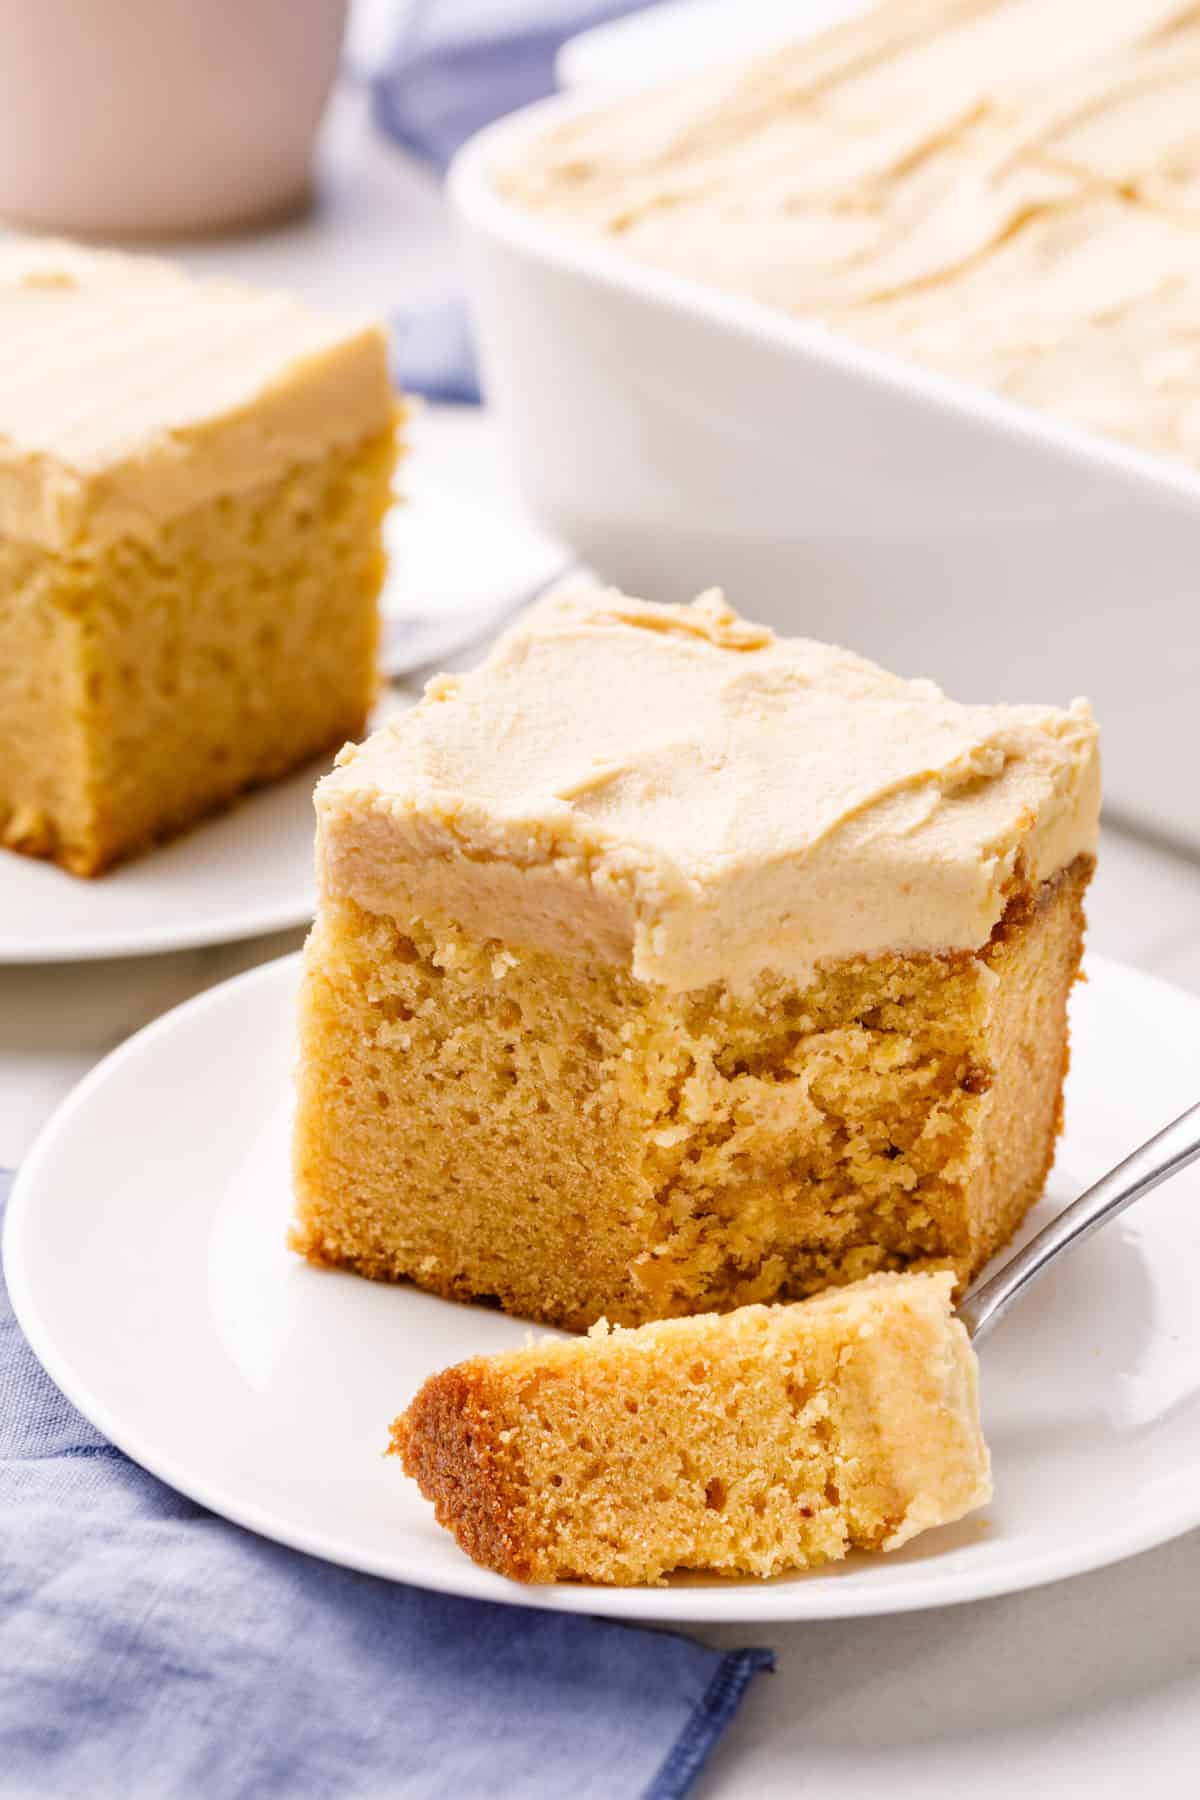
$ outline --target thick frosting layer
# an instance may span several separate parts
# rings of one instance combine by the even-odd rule
[[[600,589],[551,598],[533,609],[474,673],[434,680],[418,706],[344,754],[316,791],[323,888],[393,917],[444,915],[482,936],[628,962],[639,978],[684,991],[722,979],[738,985],[769,968],[800,977],[823,959],[897,951],[973,950],[986,942],[1018,875],[1038,884],[1095,846],[1100,792],[1096,721],[1084,700],[1069,707],[959,705],[926,681],[905,681],[846,651],[809,641],[780,639],[738,617],[715,591],[684,607],[657,606]]]
[[[296,463],[388,429],[395,411],[382,329],[352,327],[318,315],[293,298],[220,282],[196,281],[167,263],[47,241],[28,241],[0,248],[0,534],[60,550],[93,549],[120,536],[151,536],[161,521],[223,493],[242,491]]]
[[[859,19],[745,65],[571,121],[532,143],[519,166],[500,173],[500,187],[518,202],[572,228],[605,235],[636,257],[804,316],[1143,447],[1200,464],[1200,5],[1174,0],[886,0]]]

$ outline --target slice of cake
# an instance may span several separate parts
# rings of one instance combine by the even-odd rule
[[[396,413],[382,332],[338,325],[289,298],[191,278],[159,262],[40,241],[0,249],[0,843],[89,875],[361,731],[375,691],[382,518],[389,501]]]
[[[496,1304],[527,1317],[580,1329],[602,1316],[623,1324],[802,1295],[879,1270],[945,1267],[967,1280],[1009,1236],[1044,1184],[1059,1127],[1070,990],[1077,974],[1100,796],[1095,725],[1089,708],[962,706],[837,648],[774,638],[709,596],[688,607],[659,607],[596,590],[540,604],[473,674],[434,681],[419,706],[345,756],[318,788],[320,904],[305,960],[295,1161],[299,1248],[312,1259]]]
[[[791,1306],[763,1306],[622,1330],[599,1324],[584,1340],[548,1342],[463,1363],[430,1378],[392,1428],[391,1447],[467,1555],[505,1575],[527,1581],[575,1579],[622,1585],[658,1581],[677,1568],[767,1577],[844,1557],[852,1548],[893,1549],[931,1526],[953,1521],[990,1498],[989,1458],[978,1420],[976,1356],[950,1307],[951,1275],[881,1275]]]

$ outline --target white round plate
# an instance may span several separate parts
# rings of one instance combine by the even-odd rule
[[[522,1342],[526,1327],[497,1313],[305,1266],[284,1247],[290,1205],[287,1142],[297,958],[286,958],[243,975],[161,1018],[101,1063],[63,1105],[22,1167],[10,1201],[4,1246],[7,1277],[19,1320],[51,1377],[100,1430],[157,1475],[215,1511],[299,1549],[397,1580],[497,1601],[665,1621],[763,1621],[878,1614],[947,1604],[1033,1586],[1117,1560],[1200,1524],[1200,1312],[1194,1298],[1200,1259],[1200,1170],[1182,1175],[1081,1248],[1029,1295],[982,1349],[985,1425],[995,1461],[996,1498],[983,1514],[919,1538],[903,1550],[767,1583],[686,1578],[659,1589],[525,1588],[475,1567],[436,1525],[431,1510],[383,1451],[388,1425],[427,1374],[459,1358]],[[1196,1097],[1200,1001],[1098,957],[1076,999],[1067,1130],[1049,1192],[1029,1230]]]

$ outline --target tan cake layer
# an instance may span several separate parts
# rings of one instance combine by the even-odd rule
[[[94,560],[55,561],[33,546],[0,538],[0,843],[88,875],[194,822],[244,792],[362,734],[377,683],[378,595],[385,567],[379,528],[389,497],[395,447],[390,430],[349,452],[329,452],[260,486],[169,521],[153,545],[129,539],[107,545]]]
[[[950,1312],[950,1276],[881,1276],[791,1307],[757,1307],[624,1331],[600,1325],[583,1341],[551,1342],[463,1363],[429,1379],[392,1428],[392,1448],[467,1554],[508,1577],[537,1582],[571,1579],[622,1585],[659,1582],[677,1568],[766,1577],[842,1558],[850,1549],[894,1549],[925,1529],[956,1520],[991,1497],[989,1461],[978,1418],[976,1362],[964,1329]]]
[[[849,652],[802,639],[783,639],[738,617],[715,592],[686,607],[657,607],[610,591],[557,596],[534,608],[474,673],[434,681],[420,705],[345,754],[318,790],[319,858],[326,893],[398,919],[447,917],[475,934],[537,949],[629,965],[637,978],[684,993],[713,982],[749,982],[763,969],[807,981],[820,960],[881,953],[979,949],[1003,913],[1018,873],[1033,888],[1095,847],[1099,794],[1096,723],[1088,706],[963,706],[928,682],[904,680]]]
[[[223,283],[199,282],[159,262],[42,241],[0,247],[0,796],[0,846],[56,860],[73,873],[91,875],[362,732],[376,689],[383,516],[390,501],[396,418],[383,332],[329,321],[294,300]]]
[[[810,1293],[882,1269],[946,1265],[965,1283],[1008,1238],[1043,1188],[1060,1126],[1068,998],[1079,964],[1088,858],[1036,891],[1016,895],[992,939],[978,954],[887,956],[830,963],[807,985],[767,977],[750,994],[716,985],[678,996],[604,962],[482,941],[450,923],[400,922],[327,898],[306,951],[296,1137],[297,1247],[311,1258],[384,1279],[406,1278],[451,1298],[492,1300],[517,1315],[583,1330],[600,1316],[628,1323]]]
[[[886,0],[851,21],[753,60],[574,118],[535,140],[498,182],[512,200],[570,231],[602,236],[632,257],[775,306],[1154,451],[1200,461],[1200,5],[1178,0]]]

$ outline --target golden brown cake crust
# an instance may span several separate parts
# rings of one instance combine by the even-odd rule
[[[417,1481],[422,1493],[433,1503],[438,1522],[451,1531],[466,1553],[474,1560],[516,1580],[532,1580],[535,1566],[531,1547],[522,1537],[515,1492],[497,1425],[488,1407],[488,1367],[485,1359],[475,1359],[452,1367],[424,1384],[409,1409],[392,1423],[389,1453],[400,1456],[405,1472]]]

